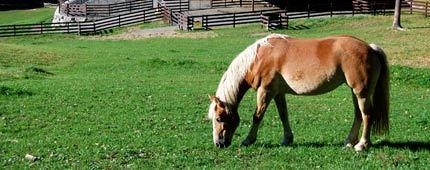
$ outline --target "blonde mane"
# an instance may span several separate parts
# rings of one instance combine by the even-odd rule
[[[271,45],[268,41],[268,39],[273,38],[288,38],[288,35],[276,34],[272,34],[263,38],[256,41],[256,42],[249,46],[243,51],[232,61],[227,70],[223,75],[219,84],[216,92],[216,96],[222,101],[226,103],[227,106],[237,104],[236,97],[240,89],[240,84],[243,80],[249,67],[254,61],[256,57],[257,51],[260,46]],[[212,113],[211,111],[214,106],[213,102],[209,109],[209,117],[212,117]]]

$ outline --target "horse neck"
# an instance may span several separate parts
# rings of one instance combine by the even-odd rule
[[[216,93],[216,96],[220,98],[220,100],[224,101],[228,108],[229,107],[233,111],[237,111],[239,103],[240,103],[243,97],[250,87],[244,80],[244,79],[233,82],[230,82],[227,77],[227,79],[223,79],[225,78],[224,76],[220,84]]]
[[[248,69],[252,64],[255,60],[259,46],[265,45],[269,45],[268,38],[287,38],[287,35],[273,34],[258,40],[256,42],[249,46],[236,57],[232,62],[227,70],[224,74],[218,87],[216,96],[220,98],[223,101],[229,106],[234,109],[237,109],[238,105],[246,92],[250,87],[244,80]]]

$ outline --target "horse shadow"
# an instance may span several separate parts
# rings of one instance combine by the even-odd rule
[[[310,27],[305,25],[296,25],[292,26],[294,25],[290,25],[285,29],[292,30],[303,30],[310,29]]]
[[[419,151],[421,150],[430,151],[430,142],[416,141],[393,141],[383,140],[373,144],[371,147],[376,148],[381,148],[386,147],[396,149],[407,149],[411,151]],[[344,143],[338,142],[338,143],[316,142],[304,142],[302,143],[295,143],[291,145],[287,146],[283,146],[279,144],[267,143],[261,143],[257,144],[259,147],[268,148],[291,147],[295,148],[300,147],[321,148],[328,147],[342,147]]]
[[[430,27],[430,26],[415,26],[411,27],[406,27],[406,29],[429,29]]]
[[[381,148],[386,147],[398,149],[407,149],[413,151],[418,151],[423,150],[430,151],[430,142],[416,141],[406,141],[396,142],[385,140],[379,142],[374,144],[373,147],[377,148]]]

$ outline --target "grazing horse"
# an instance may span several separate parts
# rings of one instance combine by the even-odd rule
[[[285,94],[302,95],[316,95],[325,93],[333,90],[345,82],[351,89],[355,114],[351,129],[345,141],[345,146],[360,151],[370,146],[370,133],[372,128],[374,133],[381,134],[387,133],[389,129],[388,111],[389,107],[389,74],[386,56],[382,49],[373,44],[369,44],[357,38],[350,36],[336,36],[314,39],[305,39],[291,38],[286,35],[272,34],[255,42],[238,55],[232,62],[222,77],[215,96],[209,96],[211,102],[208,117],[212,120],[213,128],[213,140],[215,145],[221,148],[228,147],[231,143],[233,135],[240,122],[238,111],[238,105],[249,88],[257,90],[257,104],[253,117],[253,121],[250,131],[242,145],[247,146],[252,144],[256,141],[258,128],[270,101],[274,98],[283,127],[284,134],[281,144],[286,145],[293,143],[293,135],[289,122]],[[361,124],[363,124],[361,139],[358,138]]]

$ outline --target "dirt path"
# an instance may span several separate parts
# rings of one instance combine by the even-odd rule
[[[153,28],[148,29],[144,29],[133,27],[129,29],[125,32],[120,34],[112,35],[108,35],[96,36],[90,37],[96,39],[117,40],[127,40],[142,39],[156,37],[178,38],[207,38],[216,37],[216,33],[212,31],[194,31],[190,32],[184,31],[180,31],[177,26],[169,26],[165,27]]]

